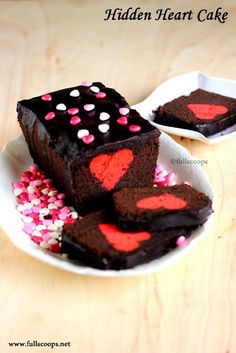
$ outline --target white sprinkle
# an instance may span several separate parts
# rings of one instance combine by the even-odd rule
[[[49,244],[47,242],[43,241],[41,242],[40,243],[40,247],[42,247],[44,249],[48,249],[49,248]]]
[[[24,204],[25,210],[28,209],[32,209],[33,208],[33,204],[32,204],[28,202]]]
[[[16,208],[18,212],[22,212],[22,211],[26,210],[25,206],[20,204],[20,206],[19,204]]]
[[[97,93],[101,90],[96,86],[91,86],[90,89],[92,92]]]
[[[80,93],[78,89],[75,89],[70,92],[70,96],[75,97],[81,96],[80,95]]]
[[[31,217],[24,216],[26,217],[22,217],[22,221],[27,224],[31,223],[33,220],[33,218]]]
[[[54,245],[58,244],[58,241],[56,239],[52,238],[48,240],[48,244],[50,245]]]
[[[47,188],[43,188],[45,189],[41,189],[41,193],[44,195],[47,195],[49,193],[49,189]]]
[[[66,105],[63,103],[59,103],[56,107],[56,109],[62,111],[66,110]]]
[[[28,193],[31,194],[35,192],[36,188],[32,186],[28,186],[27,189]]]
[[[78,216],[77,212],[73,211],[74,212],[69,213],[69,216],[73,218],[73,219],[77,219],[78,217]]]
[[[51,190],[48,194],[48,196],[54,196],[58,194],[58,191],[56,190],[52,191]]]
[[[21,188],[16,188],[16,190],[15,188],[13,192],[15,196],[19,196],[23,191]]]
[[[101,121],[105,121],[109,119],[110,118],[110,114],[109,114],[106,112],[101,112],[99,118]]]
[[[58,228],[55,224],[51,224],[47,227],[48,229],[49,230],[57,230]]]
[[[85,104],[84,106],[84,110],[87,111],[92,111],[95,107],[95,105],[93,104]]]
[[[42,230],[46,230],[46,226],[44,225],[40,224],[36,226],[35,230],[41,231]]]
[[[36,230],[35,229],[32,233],[33,236],[42,236],[42,233],[40,231]]]
[[[98,130],[103,133],[106,133],[109,129],[109,127],[110,129],[109,124],[101,124],[99,125],[98,126]]]
[[[58,226],[58,227],[62,227],[64,224],[65,223],[61,220],[55,220],[54,224]]]
[[[80,129],[77,134],[78,138],[81,139],[85,136],[89,135],[89,131],[86,129]]]
[[[40,215],[48,215],[50,212],[48,208],[43,208],[39,211]]]
[[[34,199],[30,202],[34,205],[39,205],[41,202],[41,200],[39,199]]]
[[[61,234],[61,232],[57,231],[55,231],[53,232],[49,235],[53,238],[57,239]]]
[[[58,206],[56,204],[50,203],[48,206],[49,211],[50,210],[54,209],[58,209]]]

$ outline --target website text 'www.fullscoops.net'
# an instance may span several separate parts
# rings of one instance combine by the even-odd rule
[[[67,347],[71,347],[71,343],[69,341],[67,342],[41,342],[37,340],[28,340],[24,342],[8,342],[9,347],[15,348],[17,347],[34,348],[32,347],[38,348],[40,347],[45,348],[49,348],[54,349],[52,348]]]

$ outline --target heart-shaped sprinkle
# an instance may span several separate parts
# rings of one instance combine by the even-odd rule
[[[127,117],[123,116],[117,119],[117,123],[121,125],[127,125],[128,124],[128,120]]]
[[[77,114],[79,111],[79,109],[77,108],[71,108],[67,110],[68,114],[71,115]]]
[[[221,115],[226,113],[228,112],[228,108],[222,105],[201,104],[188,104],[188,108],[192,111],[197,118],[205,120],[210,120],[216,118],[217,115]]]
[[[133,132],[139,132],[141,129],[142,128],[138,125],[130,125],[129,128],[130,131]]]
[[[109,119],[110,118],[110,114],[109,114],[106,112],[101,112],[99,116],[99,118],[101,121],[105,121]]]
[[[95,139],[94,135],[90,134],[88,135],[87,135],[83,137],[82,138],[83,142],[86,144],[91,144]]]
[[[179,236],[176,241],[176,245],[181,248],[185,246],[186,244],[187,246],[187,239],[183,236]]]
[[[91,174],[97,178],[101,183],[104,188],[108,190],[112,190],[119,181],[126,173],[128,169],[134,158],[132,150],[128,149],[123,149],[117,151],[111,155],[105,154],[101,154],[93,158],[89,166]]]
[[[46,120],[48,121],[49,120],[53,119],[55,117],[55,113],[54,112],[50,112],[46,114],[45,119]]]
[[[108,126],[110,125],[105,123],[103,124],[98,125],[98,130],[103,133],[106,133],[109,129],[110,127]]]
[[[77,134],[77,136],[80,140],[81,139],[85,136],[89,135],[89,131],[86,129],[80,129]]]
[[[76,97],[80,96],[80,93],[78,89],[75,89],[71,91],[70,94],[71,97]]]
[[[100,92],[96,94],[96,98],[101,99],[106,97],[106,93],[104,92]]]
[[[101,90],[96,86],[91,86],[90,89],[92,92],[97,93]]]
[[[81,121],[80,117],[75,115],[71,118],[70,123],[72,125],[76,125],[80,123]]]
[[[156,196],[148,197],[137,201],[136,205],[138,208],[150,210],[155,210],[161,208],[163,208],[169,210],[176,210],[184,208],[187,204],[188,203],[184,200],[174,195],[167,193],[166,193]]]
[[[80,84],[83,86],[88,87],[92,86],[92,82],[90,81],[84,81]]]
[[[41,99],[45,101],[51,101],[52,99],[51,95],[50,94],[46,94],[42,96],[41,95]]]
[[[92,111],[95,107],[95,105],[93,104],[85,104],[84,106],[84,110],[87,111]]]
[[[105,237],[108,242],[113,246],[113,248],[119,251],[129,252],[138,249],[140,246],[140,242],[147,240],[151,238],[151,234],[145,231],[141,232],[124,232],[120,231],[118,227],[116,225],[112,224],[99,224],[98,226],[101,232]]]
[[[130,109],[126,107],[121,107],[123,108],[119,108],[119,113],[122,115],[127,115],[130,111]]]
[[[63,103],[59,103],[58,105],[57,103],[56,109],[60,111],[62,111],[66,110],[66,105]]]

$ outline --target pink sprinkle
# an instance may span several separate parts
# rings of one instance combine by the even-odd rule
[[[130,125],[129,128],[130,131],[133,132],[139,132],[141,129],[142,128],[138,125]]]
[[[39,170],[37,166],[35,165],[31,165],[29,169],[32,173],[34,173],[39,172]]]
[[[45,101],[51,101],[52,99],[51,95],[50,94],[46,94],[42,96],[41,95],[41,99]]]
[[[39,211],[40,211],[42,207],[40,206],[33,206],[32,210],[34,211],[32,212],[39,213]]]
[[[71,109],[67,109],[69,110],[67,111],[69,115],[73,115],[78,113],[79,111],[79,109],[77,108],[69,108]]]
[[[57,198],[60,199],[64,199],[65,198],[65,194],[61,193],[57,195]]]
[[[21,188],[22,186],[22,184],[18,182],[14,182],[13,181],[12,186],[14,189],[17,188]]]
[[[61,220],[65,220],[67,218],[67,214],[61,213],[58,215],[58,218]]]
[[[58,215],[60,211],[57,209],[51,209],[50,211],[50,215]]]
[[[184,247],[187,243],[187,241],[185,237],[184,236],[180,236],[176,241],[176,245],[181,248],[182,247]]]
[[[95,140],[94,135],[90,134],[89,135],[83,136],[82,139],[85,144],[89,144],[93,142]]]
[[[21,212],[21,213],[26,216],[32,214],[32,209],[27,209]]]
[[[46,226],[50,225],[54,222],[50,219],[44,219],[43,221],[42,219],[42,224]]]
[[[130,109],[126,107],[122,107],[124,108],[119,108],[119,113],[122,115],[127,115],[130,111]]]
[[[172,173],[168,173],[165,178],[167,179],[165,180],[169,183],[173,183],[175,181],[176,177],[175,173],[171,172]]]
[[[33,201],[31,200],[37,199],[37,196],[33,193],[31,194],[29,194],[29,201]]]
[[[92,82],[88,81],[84,81],[80,84],[83,86],[88,87],[92,86]]]
[[[31,181],[30,184],[32,186],[41,186],[43,184],[42,180],[38,179]]]
[[[30,224],[25,224],[23,228],[23,231],[28,234],[31,235],[33,231],[34,231],[36,227],[35,223],[28,223]]]
[[[72,125],[76,125],[80,123],[81,121],[80,117],[76,115],[75,115],[71,118],[70,123]]]
[[[56,201],[58,199],[54,196],[53,196],[49,198],[48,201],[50,203],[52,203]]]
[[[38,236],[33,236],[31,237],[32,241],[33,241],[38,244],[40,244],[40,242],[44,239],[42,237]]]
[[[95,107],[95,105],[93,104],[85,104],[84,106],[84,110],[89,111],[93,110]]]
[[[96,98],[101,99],[106,97],[106,93],[104,92],[99,92],[96,94]]]
[[[62,200],[58,200],[54,202],[54,204],[61,208],[62,207],[64,206],[64,202]]]
[[[128,124],[128,120],[127,117],[123,116],[117,119],[117,123],[121,125],[127,125]]]
[[[54,112],[50,112],[46,114],[45,119],[46,120],[48,121],[49,120],[53,119],[55,117],[55,113]]]
[[[68,206],[64,206],[60,211],[62,213],[69,213],[70,212],[70,208]]]

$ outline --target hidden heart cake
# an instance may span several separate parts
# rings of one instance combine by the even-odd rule
[[[155,232],[144,230],[138,232],[122,231],[118,228],[104,211],[99,211],[88,215],[81,219],[77,219],[73,224],[66,224],[63,228],[61,253],[66,253],[70,259],[77,260],[83,264],[97,268],[104,269],[110,269],[119,270],[133,267],[140,264],[148,262],[165,254],[178,246],[183,246],[187,241],[187,239],[191,233],[191,228],[186,229],[180,228]]]
[[[160,187],[126,188],[116,192],[113,195],[113,203],[115,215],[118,223],[122,230],[132,230],[136,231],[141,229],[145,229],[153,231],[160,230],[168,228],[196,226],[205,222],[207,218],[212,212],[212,203],[208,196],[188,185],[173,185],[175,186]]]
[[[161,106],[155,111],[154,110],[155,117],[154,121],[159,124],[175,127],[193,130],[197,131],[206,136],[209,136],[222,131],[236,123],[236,99],[235,99],[218,94],[206,91],[201,89],[197,89],[187,96],[182,96],[171,101]]]
[[[106,87],[101,83],[85,81],[79,86],[61,90],[18,102],[17,109],[19,122],[34,161],[45,173],[49,177],[53,179],[60,191],[65,193],[68,198],[82,215],[104,207],[112,191],[126,187],[152,185],[158,153],[160,132],[138,114],[136,110],[131,109],[125,99],[113,89]]]

